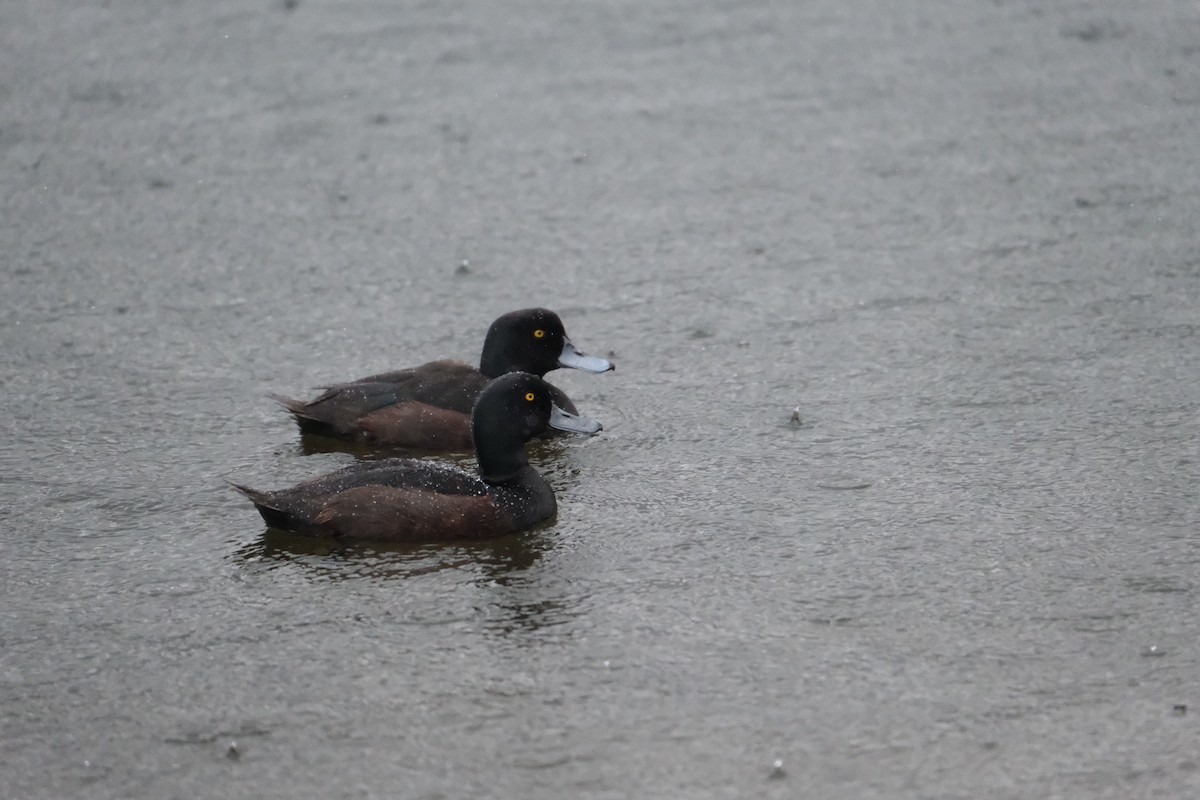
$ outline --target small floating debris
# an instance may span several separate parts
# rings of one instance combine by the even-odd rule
[[[844,491],[845,490],[859,490],[868,488],[874,484],[870,481],[865,479],[860,476],[846,473],[829,475],[818,482],[817,486],[824,489]]]
[[[1187,705],[1182,703],[1173,705],[1173,713],[1178,716],[1184,716],[1187,712]]]

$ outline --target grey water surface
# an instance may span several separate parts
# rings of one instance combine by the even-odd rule
[[[233,0],[198,3],[9,1],[0,5],[0,796],[7,798],[1180,798],[1200,796],[1200,244],[1200,9],[1194,2],[873,0],[521,3]],[[351,462],[356,454],[307,450],[267,396],[443,357],[475,360],[490,320],[531,304],[556,308],[579,347],[618,363],[610,375],[551,374],[606,431],[531,448],[560,498],[557,521],[529,533],[483,544],[355,549],[271,533],[226,479],[274,489]]]

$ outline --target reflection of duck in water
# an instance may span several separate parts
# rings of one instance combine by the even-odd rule
[[[529,464],[523,445],[549,428],[584,434],[598,433],[602,425],[562,410],[553,403],[554,388],[538,377],[527,373],[511,373],[489,382],[473,408],[471,425],[479,468],[478,476],[453,466],[420,460],[394,459],[358,463],[326,476],[277,491],[261,491],[234,485],[253,502],[268,525],[301,534],[378,541],[436,541],[497,536],[524,530],[556,514],[556,496],[541,474]]]
[[[588,356],[573,347],[558,316],[548,309],[535,308],[507,313],[493,322],[486,335],[479,370],[458,361],[435,361],[413,368],[369,376],[355,381],[334,385],[309,402],[275,397],[295,418],[302,433],[437,452],[469,451],[472,445],[470,415],[473,405],[488,381],[510,372],[526,372],[539,377],[562,366],[600,374],[615,367],[606,359]],[[564,392],[547,384],[553,403],[574,415],[578,410]]]
[[[290,533],[276,528],[266,528],[260,537],[238,549],[233,557],[249,568],[271,570],[287,565],[296,567],[313,580],[337,581],[363,579],[409,579],[450,570],[457,580],[497,589],[507,585],[511,573],[524,573],[555,546],[555,538],[547,536],[504,536],[482,539],[466,539],[453,542],[388,542],[318,538]]]

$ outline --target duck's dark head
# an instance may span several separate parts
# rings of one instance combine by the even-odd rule
[[[605,359],[589,356],[576,349],[567,336],[561,319],[552,311],[541,307],[510,312],[500,317],[492,323],[486,336],[480,363],[480,371],[491,379],[510,372],[527,372],[539,377],[559,367],[567,367],[597,373],[614,369],[613,363]]]
[[[550,386],[538,376],[523,372],[505,374],[491,381],[479,395],[472,413],[472,432],[481,475],[491,483],[509,480],[528,464],[523,445],[549,428],[588,435],[596,433],[603,428],[599,422],[566,412],[554,405]]]

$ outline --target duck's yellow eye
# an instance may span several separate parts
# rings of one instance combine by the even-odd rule
[[[546,333],[543,329],[538,329],[533,332],[534,337],[540,339],[545,337]]]
[[[525,396],[526,401],[527,401],[531,402],[535,400],[535,394],[532,392],[528,392]]]

